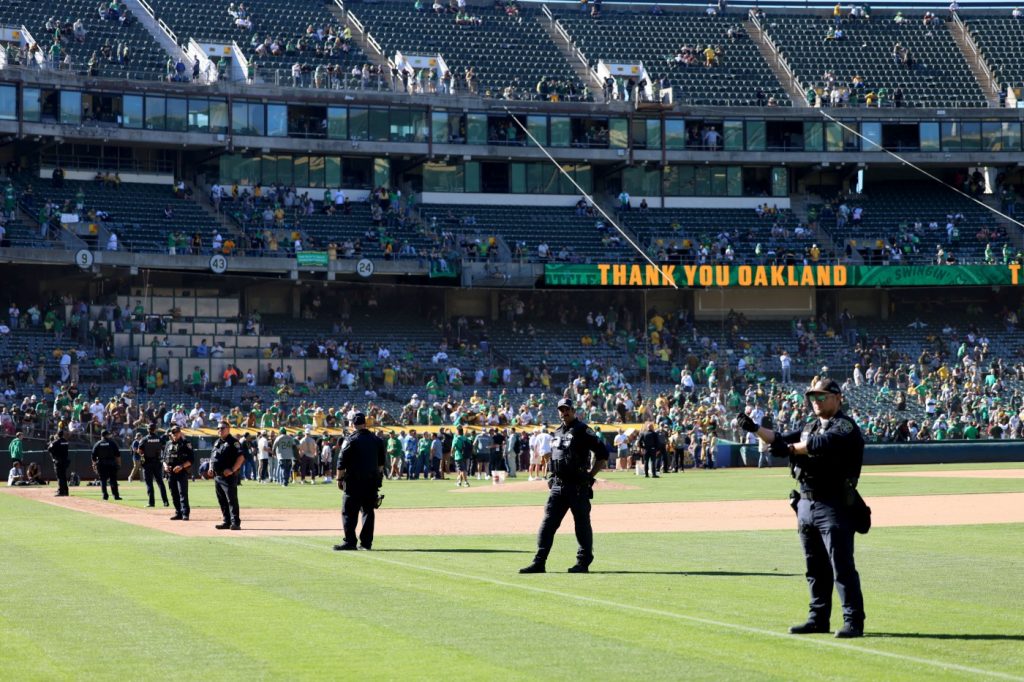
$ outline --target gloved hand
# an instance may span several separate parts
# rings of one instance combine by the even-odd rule
[[[343,478],[337,478],[337,486],[339,490],[344,490],[344,482]]]
[[[744,412],[740,412],[736,417],[737,425],[744,431],[750,433],[756,433],[760,427]]]
[[[773,457],[790,457],[789,444],[785,443],[778,432],[775,432],[775,438],[770,445],[770,452]]]

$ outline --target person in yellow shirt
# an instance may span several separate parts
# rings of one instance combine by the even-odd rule
[[[655,314],[650,320],[650,324],[654,325],[656,331],[661,332],[664,326],[665,321],[663,317],[659,314]]]
[[[812,244],[812,247],[810,249],[810,259],[812,263],[816,263],[820,260],[821,251],[817,244]]]

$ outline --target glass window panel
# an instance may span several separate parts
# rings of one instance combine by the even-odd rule
[[[543,162],[528,163],[527,174],[527,184],[529,193],[538,194],[555,194],[558,190],[557,169],[549,163]]]
[[[662,194],[665,196],[678,196],[680,192],[679,186],[680,178],[680,167],[676,166],[665,166],[662,170]]]
[[[165,98],[156,96],[146,96],[145,101],[146,110],[145,115],[145,128],[151,130],[163,130],[165,126],[165,121],[166,105]]]
[[[348,130],[347,107],[328,107],[328,138],[346,140],[348,136]]]
[[[1002,122],[1003,151],[1019,151],[1021,148],[1021,127],[1019,122]]]
[[[234,102],[232,106],[232,132],[236,134],[247,134],[248,124],[248,105],[244,102]]]
[[[661,138],[661,123],[660,119],[647,119],[645,123],[646,124],[647,144],[647,149],[660,149],[662,141]]]
[[[521,163],[512,163],[510,166],[510,191],[513,193],[526,193],[527,187],[526,168],[527,164]]]
[[[571,120],[567,117],[551,117],[550,122],[550,144],[554,147],[569,147],[571,144]]]
[[[381,108],[371,108],[369,114],[368,139],[372,141],[388,141],[389,133],[389,119],[387,109]]]
[[[481,174],[480,163],[475,161],[471,161],[464,164],[464,179],[466,192],[480,192]]]
[[[586,193],[593,194],[593,167],[589,164],[577,164],[573,174],[575,180]],[[569,193],[576,193],[575,189]]]
[[[464,173],[461,164],[446,164],[442,162],[427,162],[423,168],[423,189],[427,192],[464,192]]]
[[[208,99],[189,98],[188,103],[189,108],[188,113],[188,127],[189,131],[208,132],[210,124],[210,117],[209,113],[210,107],[210,103]]]
[[[39,122],[41,115],[41,109],[40,100],[41,92],[39,88],[24,88],[22,92],[22,120],[28,122]],[[142,123],[142,97],[134,97],[138,102],[138,113],[136,125],[131,127],[141,127]],[[126,95],[125,100],[129,99]]]
[[[386,158],[374,158],[373,163],[373,170],[374,186],[379,187],[390,187],[390,161]]]
[[[289,185],[293,183],[293,174],[294,164],[291,155],[281,155],[277,157],[277,182]]]
[[[434,143],[445,144],[449,142],[448,129],[448,113],[445,111],[435,111],[431,111],[431,138]]]
[[[273,184],[277,183],[277,155],[265,155],[262,157],[261,168],[260,182],[264,184]]]
[[[577,190],[571,181],[561,171],[558,175],[558,181],[559,185],[558,190],[558,194],[576,194]],[[564,164],[560,167],[574,179],[574,164]]]
[[[959,122],[955,121],[945,121],[941,123],[941,143],[943,151],[959,151],[961,148],[960,133],[961,132]]]
[[[232,184],[238,181],[238,175],[237,171],[238,163],[238,155],[234,155],[224,154],[219,159],[219,179],[222,184]]]
[[[742,168],[737,166],[731,166],[727,168],[727,192],[728,196],[742,196],[743,192],[742,172]]]
[[[275,137],[286,137],[288,130],[287,104],[267,104],[266,109],[267,129],[265,135]]]
[[[630,125],[631,127],[631,145],[637,148],[646,149],[647,147],[646,122],[644,119],[633,119]]]
[[[843,129],[838,123],[828,122],[825,128],[825,135],[826,151],[834,152],[843,151]]]
[[[961,122],[961,147],[962,151],[979,151],[981,148],[981,123],[973,121]]]
[[[726,120],[723,125],[724,149],[728,151],[742,151],[744,148],[744,125],[743,121],[730,121]]]
[[[773,167],[771,171],[772,196],[779,197],[788,196],[789,192],[788,173],[788,169],[783,167]]]
[[[527,118],[527,128],[532,136],[533,135],[541,145],[548,146],[547,116],[542,115],[529,115]]]
[[[405,109],[391,109],[389,112],[390,117],[389,140],[396,142],[409,142],[413,140],[414,135],[414,131],[411,124],[411,114],[409,110]]]
[[[863,121],[861,124],[861,134],[866,138],[863,145],[863,151],[868,152],[880,152],[882,141],[882,126],[880,122],[874,121]]]
[[[410,112],[410,125],[412,129],[412,141],[419,143],[426,142],[430,133],[430,130],[427,124],[427,113],[425,109],[412,109]]]
[[[325,186],[331,188],[340,187],[342,180],[341,157],[325,157]]]
[[[294,157],[292,183],[299,188],[309,186],[309,176],[308,171],[309,157],[303,156]]]
[[[467,115],[467,144],[487,144],[487,118],[486,114],[471,113]]]
[[[695,196],[697,191],[696,182],[696,175],[695,168],[691,166],[683,166],[679,168],[679,194],[683,196]]]
[[[60,122],[63,124],[79,124],[81,121],[82,97],[81,92],[64,90],[60,92]]]
[[[686,143],[686,136],[685,121],[682,119],[666,119],[664,123],[665,127],[664,136],[664,145],[666,149],[685,149]]]
[[[17,90],[15,86],[0,86],[0,120],[17,120]]]
[[[710,169],[711,181],[711,194],[714,196],[725,196],[727,193],[727,168],[723,167],[713,167]]]
[[[993,122],[987,121],[982,123],[982,149],[986,151],[1003,151],[1002,140],[1002,125],[998,122]]]
[[[209,102],[209,132],[217,134],[226,133],[228,128],[228,110],[226,100],[212,99]]]
[[[694,194],[698,196],[708,196],[710,193],[710,167],[706,166],[699,166],[694,168]]]
[[[187,101],[182,98],[167,98],[166,102],[165,121],[166,129],[170,131],[183,132],[187,130]]]
[[[921,122],[919,125],[919,143],[921,152],[936,152],[940,150],[940,132],[938,122]]]
[[[264,136],[266,133],[266,127],[265,108],[263,104],[258,102],[248,103],[248,111],[247,134],[259,136]]]
[[[369,132],[369,113],[368,109],[361,107],[349,107],[349,118],[348,125],[349,139],[354,140],[367,140]]]
[[[252,185],[259,181],[260,163],[259,157],[243,157],[239,164],[239,184]]]
[[[824,143],[824,134],[822,121],[808,121],[804,123],[804,151],[821,151]]]
[[[752,151],[764,151],[766,147],[766,125],[764,121],[746,121],[746,149]]]
[[[609,122],[609,148],[626,148],[628,145],[628,120],[624,118],[612,118]]]
[[[318,188],[325,186],[324,174],[325,162],[324,157],[316,156],[309,158],[309,175],[308,186]]]

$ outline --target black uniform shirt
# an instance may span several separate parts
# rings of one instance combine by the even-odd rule
[[[218,476],[222,476],[224,469],[233,468],[240,453],[238,441],[235,437],[229,434],[228,436],[220,438],[215,442],[211,454],[212,458],[211,465]]]
[[[593,452],[595,459],[607,461],[609,456],[604,442],[581,420],[577,419],[568,425],[563,424],[555,429],[552,439],[552,452],[550,466],[551,472],[560,479],[571,482],[582,481],[589,475],[590,465],[590,453]]]
[[[165,438],[154,434],[150,434],[143,437],[140,443],[139,448],[142,453],[143,459],[146,464],[153,464],[158,463],[165,443]]]
[[[108,438],[103,438],[94,445],[92,452],[92,461],[99,464],[115,464],[118,457],[120,457],[120,452],[118,447],[113,441]]]
[[[48,449],[51,456],[54,461],[64,463],[69,461],[69,442],[63,438],[56,438],[49,444]]]
[[[358,430],[343,442],[338,468],[345,471],[345,481],[346,491],[359,489],[368,490],[377,490],[378,468],[385,465],[385,444],[382,440],[367,430]]]
[[[187,463],[194,463],[194,452],[190,443],[187,439],[183,438],[179,441],[169,440],[164,453],[164,460],[168,468],[172,469],[176,466],[183,466]]]
[[[794,444],[802,439],[807,442],[808,456],[798,456],[791,458],[792,474],[800,481],[801,489],[806,492],[837,493],[844,492],[847,479],[855,486],[859,478],[863,462],[864,440],[859,427],[840,410],[824,424],[818,419],[805,425],[803,429],[783,434],[783,441]]]

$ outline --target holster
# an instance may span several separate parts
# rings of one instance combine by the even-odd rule
[[[790,502],[789,503],[794,512],[794,513],[798,514],[798,505],[801,498],[800,493],[796,490],[791,490],[789,497]]]

